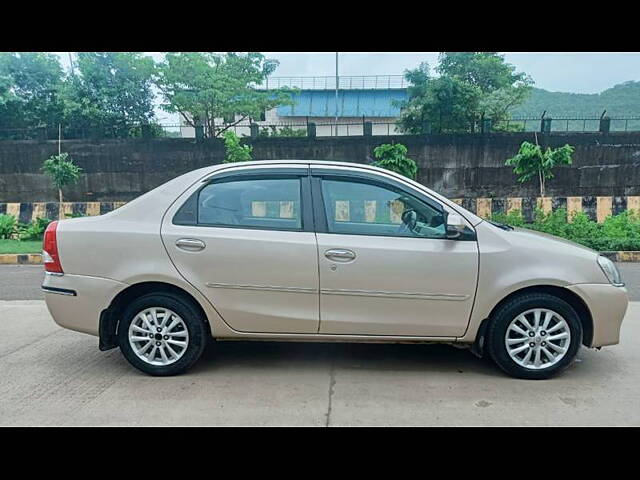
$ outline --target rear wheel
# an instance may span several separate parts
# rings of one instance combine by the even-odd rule
[[[209,336],[204,320],[190,303],[171,293],[151,293],[143,296],[133,301],[125,310],[118,328],[118,338],[121,351],[125,357],[133,366],[150,375],[162,376],[179,374],[191,367],[202,355]]]
[[[487,333],[488,348],[491,356],[497,365],[512,376],[528,379],[543,379],[552,377],[568,366],[574,358],[582,342],[582,326],[576,311],[564,300],[546,293],[532,293],[518,296],[501,306],[494,314]]]

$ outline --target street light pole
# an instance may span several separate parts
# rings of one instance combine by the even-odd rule
[[[70,71],[72,76],[75,76],[74,65],[72,54],[71,52],[68,52],[69,61],[70,65]]]
[[[335,69],[336,75],[335,98],[335,125],[336,131],[335,135],[338,136],[338,91],[339,85],[338,64],[338,52],[336,52],[336,65]]]

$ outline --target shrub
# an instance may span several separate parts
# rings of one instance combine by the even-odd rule
[[[496,214],[491,216],[490,219],[495,222],[509,225],[517,227],[521,227],[525,225],[523,217],[520,211],[516,209],[506,214],[502,213]]]
[[[68,153],[62,153],[57,155],[53,155],[44,161],[42,168],[43,172],[50,177],[52,181],[58,190],[60,204],[63,201],[62,192],[63,187],[70,184],[75,183],[78,179],[82,169],[74,164],[73,160],[68,158]]]
[[[306,137],[307,133],[306,129],[295,129],[289,126],[284,126],[279,129],[274,125],[269,126],[261,128],[259,134],[260,137]]]
[[[37,218],[31,222],[27,224],[18,224],[18,238],[21,240],[42,240],[44,232],[51,220],[46,218]]]
[[[602,236],[609,239],[612,243],[612,250],[640,250],[640,215],[632,211],[626,211],[618,215],[607,217],[602,225]]]
[[[492,221],[529,229],[546,233],[573,241],[599,251],[632,250],[640,250],[640,216],[632,211],[627,211],[614,216],[607,217],[604,222],[600,224],[592,220],[583,212],[576,213],[573,217],[572,222],[568,222],[567,209],[560,209],[547,214],[540,209],[536,209],[533,223],[525,223],[520,210],[515,210],[507,214],[497,214],[490,217]]]
[[[415,180],[418,168],[416,162],[406,156],[408,149],[402,144],[382,144],[374,149],[374,155],[377,160],[374,165],[397,173],[409,178]]]
[[[17,228],[17,224],[16,219],[12,215],[4,214],[0,214],[0,239],[7,239],[11,238],[16,232]]]
[[[252,161],[251,154],[253,147],[249,145],[240,145],[240,139],[234,132],[227,130],[223,135],[226,150],[224,163],[231,163],[248,161]]]
[[[560,165],[569,165],[573,162],[571,157],[575,149],[570,145],[566,144],[562,147],[554,148],[547,147],[545,151],[537,143],[537,136],[536,139],[536,145],[526,141],[522,143],[518,152],[515,156],[506,160],[505,165],[514,166],[513,172],[518,175],[518,182],[525,182],[537,177],[539,182],[540,194],[543,198],[545,195],[545,184],[547,179],[554,178],[553,169]]]

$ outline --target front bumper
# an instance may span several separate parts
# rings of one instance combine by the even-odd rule
[[[127,286],[126,284],[105,278],[68,274],[59,275],[55,274],[46,274],[42,287],[47,307],[55,322],[65,328],[93,335],[99,335],[99,320],[101,312],[108,307],[115,296]]]
[[[590,347],[597,347],[618,344],[620,340],[620,328],[628,306],[628,296],[626,288],[614,286],[610,284],[577,284],[566,287],[582,298],[591,313],[593,322],[593,336]]]

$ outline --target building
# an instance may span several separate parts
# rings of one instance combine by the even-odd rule
[[[285,87],[297,88],[298,92],[293,96],[294,104],[278,107],[265,112],[261,119],[255,121],[261,129],[271,132],[285,128],[306,131],[308,122],[316,124],[316,136],[332,136],[363,135],[365,122],[372,122],[372,135],[385,135],[398,133],[395,124],[401,111],[395,102],[407,99],[407,83],[402,75],[387,75],[383,76],[339,76],[336,113],[336,77],[271,77],[259,88],[270,89]],[[250,136],[249,120],[240,123],[233,128],[239,136]],[[189,138],[195,137],[195,130],[182,119],[181,130],[182,137]],[[223,123],[222,118],[216,122]]]

